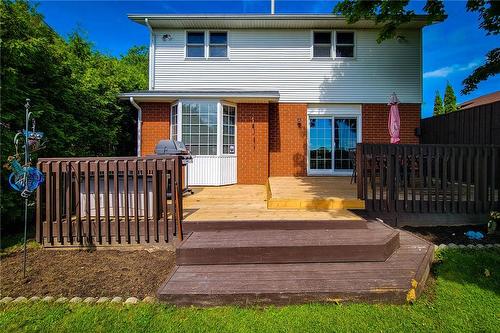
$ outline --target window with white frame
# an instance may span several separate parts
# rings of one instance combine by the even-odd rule
[[[223,141],[222,146],[223,150],[223,154],[235,154],[235,139],[236,117],[236,108],[233,106],[223,104]]]
[[[178,110],[178,105],[176,104],[171,107],[171,114],[170,118],[171,126],[171,139],[174,140],[178,140],[177,122]]]
[[[186,57],[191,58],[205,58],[205,31],[188,31],[186,38]]]
[[[354,57],[354,32],[336,31],[336,57],[343,58],[350,58]]]
[[[217,135],[218,131],[217,110],[217,102],[182,102],[182,141],[191,152],[194,155],[217,155]]]
[[[209,32],[209,57],[215,57],[213,58],[222,57],[227,57],[227,50],[228,46],[227,41],[227,32]]]
[[[331,32],[327,31],[328,32],[322,31],[314,31],[313,34],[313,58],[327,58],[331,57],[332,41],[332,36]]]

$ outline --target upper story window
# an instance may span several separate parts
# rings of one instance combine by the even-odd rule
[[[228,32],[212,31],[188,31],[186,34],[186,58],[228,58]]]
[[[327,58],[331,57],[332,42],[331,33],[332,32],[314,32],[313,41],[313,57],[318,58]]]
[[[186,53],[186,57],[193,58],[205,58],[205,34],[202,30],[201,32],[187,32]]]
[[[227,57],[227,32],[210,32],[209,35],[209,57]]]
[[[354,32],[347,32],[337,31],[336,34],[336,57],[345,58],[355,57],[354,56]]]

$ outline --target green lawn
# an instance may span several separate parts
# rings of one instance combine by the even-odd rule
[[[427,290],[426,294],[414,304],[405,306],[356,304],[349,305],[319,304],[280,307],[250,308],[229,307],[199,308],[180,308],[157,304],[144,304],[132,306],[114,305],[63,305],[39,303],[19,305],[11,304],[0,308],[0,332],[36,331],[47,332],[240,332],[413,332],[500,332],[500,249],[478,250],[448,250],[440,252],[438,256],[442,262],[434,267],[436,281]]]

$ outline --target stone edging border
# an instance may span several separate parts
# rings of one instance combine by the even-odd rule
[[[21,296],[16,298],[8,297],[4,297],[0,300],[0,304],[36,302],[39,301],[50,303],[52,302],[57,303],[72,303],[101,304],[106,303],[130,305],[142,303],[156,303],[157,301],[155,297],[148,296],[141,300],[135,297],[130,297],[126,298],[120,297],[88,297],[84,298],[78,297],[74,297],[70,298],[66,297],[61,297],[57,298],[50,296],[41,297],[35,296],[28,298]],[[448,244],[442,244],[434,246],[436,250],[440,249],[451,248],[483,249],[488,248],[500,247],[500,243],[492,244],[471,244],[467,245],[450,243]]]
[[[435,249],[455,248],[459,248],[464,249],[462,248],[477,249],[482,249],[489,248],[500,247],[500,243],[490,244],[471,244],[467,245],[459,244],[459,245],[452,243],[448,243],[450,244],[445,244],[435,245]]]
[[[141,303],[155,303],[156,301],[155,297],[148,296],[141,300],[135,297],[121,298],[123,297],[85,297],[87,298],[75,297],[69,298],[65,297],[61,297],[57,298],[50,296],[46,296],[42,298],[37,296],[34,296],[28,299],[28,298],[21,296],[16,298],[8,297],[4,297],[0,300],[0,304],[15,303],[20,303],[35,302],[40,301],[48,303],[54,302],[55,303],[70,303],[77,304],[75,303],[98,304],[109,303],[131,305]]]

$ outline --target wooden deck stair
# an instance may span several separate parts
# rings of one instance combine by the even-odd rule
[[[179,305],[263,304],[284,304],[317,301],[364,301],[403,303],[412,285],[412,280],[418,281],[417,294],[421,291],[428,273],[433,254],[433,245],[408,233],[398,231],[378,222],[367,222],[355,228],[345,229],[318,223],[318,229],[313,229],[314,224],[308,224],[306,229],[301,228],[301,224],[295,223],[293,230],[288,223],[282,223],[289,228],[280,229],[280,223],[271,224],[268,230],[264,229],[261,221],[257,230],[239,229],[242,225],[235,222],[235,230],[228,229],[226,221],[224,230],[193,231],[177,248],[177,267],[157,292],[160,300]],[[212,226],[216,227],[217,223],[213,222]]]

